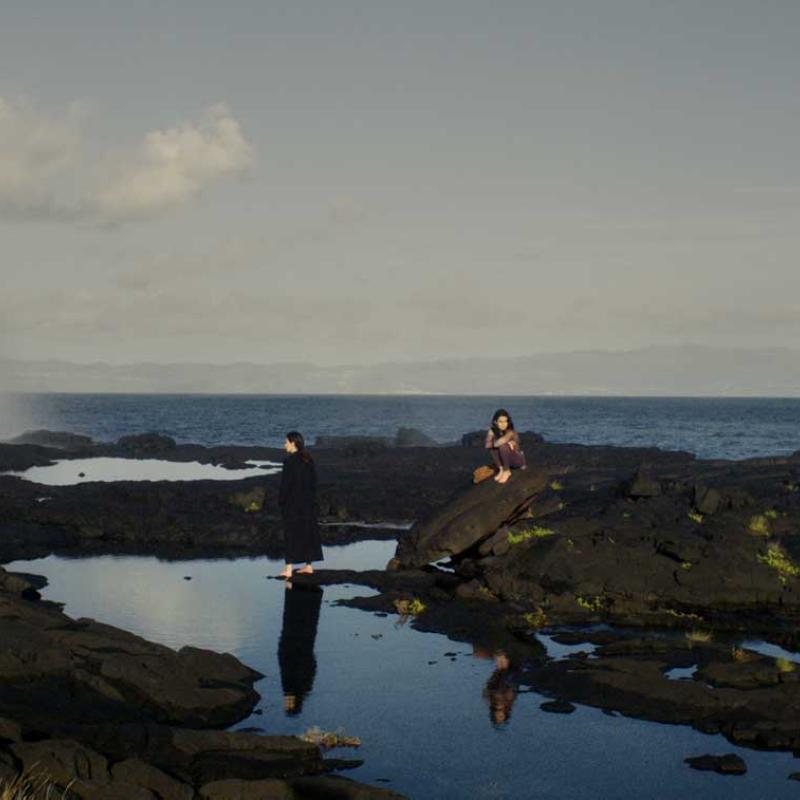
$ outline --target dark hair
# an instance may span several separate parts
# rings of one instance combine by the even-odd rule
[[[296,446],[297,452],[305,463],[309,463],[312,459],[310,454],[306,449],[303,435],[297,431],[291,431],[287,433],[285,438]]]
[[[508,428],[506,432],[515,430],[513,421],[507,410],[501,408],[496,410],[492,418],[491,424],[491,428],[496,438],[500,438],[503,434],[499,429],[497,422],[499,418],[505,416],[508,420]]]

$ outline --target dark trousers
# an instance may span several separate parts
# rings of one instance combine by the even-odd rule
[[[497,448],[491,448],[491,453],[495,466],[499,469],[506,469],[504,470],[526,467],[525,455],[519,450],[513,450],[508,444],[504,444]]]

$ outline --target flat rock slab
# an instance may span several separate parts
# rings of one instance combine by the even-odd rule
[[[690,757],[683,760],[694,769],[705,771],[712,771],[726,775],[742,775],[746,774],[747,770],[746,764],[742,758],[735,754],[728,754],[719,756],[707,754],[702,756]]]
[[[52,604],[27,599],[28,581],[3,571],[0,575],[0,682],[0,715],[32,727],[48,729],[53,716],[74,722],[127,721],[151,721],[200,727],[232,724],[247,715],[259,699],[251,685],[263,675],[243,665],[234,656],[191,647],[175,651],[109,625],[89,619],[72,619]]]

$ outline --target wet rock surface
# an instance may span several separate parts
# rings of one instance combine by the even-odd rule
[[[40,579],[0,570],[0,780],[10,782],[18,778],[35,784],[50,783],[59,796],[83,798],[173,798],[184,800],[199,796],[230,797],[259,797],[265,781],[291,799],[332,797],[330,780],[321,776],[333,769],[361,763],[324,760],[318,747],[293,737],[233,733],[214,729],[232,724],[249,715],[259,698],[252,685],[262,676],[230,655],[189,647],[175,651],[114,627],[65,615],[56,603],[39,600]],[[342,779],[338,796],[349,798],[390,798],[398,795]],[[224,794],[230,786],[224,781],[234,781],[238,794]]]

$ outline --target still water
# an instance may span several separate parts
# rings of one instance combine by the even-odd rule
[[[468,644],[453,642],[440,635],[417,632],[394,616],[384,617],[335,605],[340,598],[374,593],[365,587],[335,586],[316,594],[272,580],[283,564],[263,557],[210,560],[165,561],[154,557],[106,556],[71,559],[56,556],[12,563],[7,568],[43,574],[50,580],[44,596],[65,603],[68,615],[93,617],[175,648],[191,645],[230,652],[267,676],[255,686],[262,698],[254,714],[235,728],[259,728],[269,733],[301,734],[315,726],[361,738],[360,750],[332,751],[336,756],[364,758],[365,765],[347,774],[357,779],[390,787],[417,799],[528,798],[607,800],[710,798],[714,800],[798,797],[800,787],[786,777],[800,767],[791,754],[758,752],[735,747],[721,737],[702,734],[686,727],[654,724],[579,706],[571,716],[545,713],[538,706],[549,697],[520,690],[505,724],[494,724],[485,692],[495,669],[493,660],[479,657]],[[394,551],[394,542],[366,542],[325,549],[326,568],[382,568]],[[749,773],[740,778],[693,771],[682,763],[686,756],[734,752],[744,757]]]
[[[134,459],[111,457],[94,457],[81,459],[59,460],[48,466],[35,466],[23,471],[0,473],[19,477],[42,485],[57,486],[75,485],[90,482],[146,481],[236,480],[273,474],[280,472],[281,464],[270,462],[253,463],[248,462],[245,468],[231,469],[218,465],[195,462],[172,462],[159,459]]]

